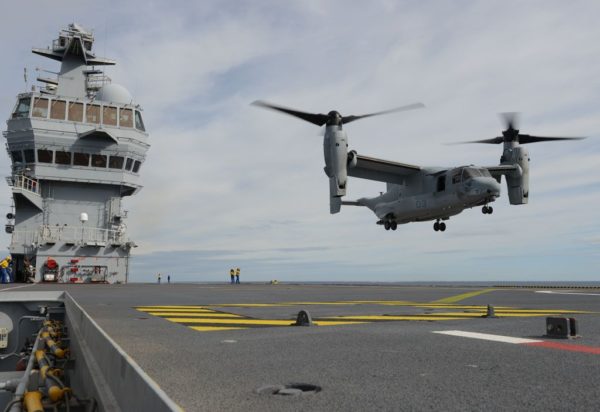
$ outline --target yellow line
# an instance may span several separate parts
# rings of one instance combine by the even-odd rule
[[[436,316],[434,314],[430,315],[425,315],[403,316],[384,316],[370,315],[348,316],[332,317],[328,319],[344,319],[353,320],[376,321],[386,321],[409,320],[418,320],[422,321],[439,320],[452,320],[461,319],[457,317],[455,318],[443,316]]]
[[[218,318],[243,318],[242,316],[234,314],[224,313],[202,313],[170,312],[146,312],[149,314],[155,316],[183,316],[188,317],[190,316],[202,318],[209,318],[213,317]]]
[[[250,325],[258,325],[281,326],[289,326],[295,321],[291,320],[274,320],[252,319],[247,319],[243,318],[239,319],[219,319],[197,318],[163,318],[170,321],[178,323],[199,323],[222,324]]]
[[[188,327],[197,331],[204,331],[202,332],[211,331],[232,330],[247,329],[249,328],[237,327],[222,327],[216,326],[218,327],[210,326],[190,326]]]
[[[163,312],[172,312],[193,313],[212,313],[216,312],[214,310],[204,309],[181,309],[177,308],[173,309],[163,309],[149,308],[146,308],[142,309],[136,309],[143,312],[154,312],[158,313]]]
[[[484,289],[476,291],[470,292],[444,298],[430,303],[442,303],[440,304],[456,303],[466,299],[486,293],[496,290],[492,288],[488,288],[490,289]]]
[[[141,310],[144,309],[207,309],[206,306],[188,306],[174,305],[170,306],[166,305],[168,306],[140,306],[134,308]]]
[[[349,321],[324,321],[318,320],[320,321],[314,321],[313,323],[319,326],[332,326],[343,325],[358,324],[362,324],[367,323],[369,322]]]

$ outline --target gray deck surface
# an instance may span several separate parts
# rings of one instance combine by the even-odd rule
[[[486,333],[515,337],[538,338],[553,342],[600,348],[600,289],[556,290],[559,294],[536,293],[536,289],[497,289],[468,297],[461,294],[482,291],[481,287],[449,287],[314,285],[276,285],[131,284],[121,285],[33,285],[14,290],[67,290],[114,340],[183,408],[190,411],[222,411],[303,410],[307,411],[406,410],[436,410],[451,411],[508,410],[537,411],[559,410],[600,411],[600,354],[520,345],[436,334],[431,331],[454,330]],[[578,319],[582,338],[575,340],[550,340],[541,337],[545,332],[545,315],[488,319],[476,317],[454,320],[434,320],[384,321],[336,326],[290,327],[259,327],[237,330],[196,331],[186,326],[134,309],[138,306],[198,305],[222,312],[260,319],[293,319],[300,308],[308,310],[314,318],[367,315],[410,315],[465,312],[472,309],[460,306],[488,304],[523,309],[599,312],[573,315]],[[256,390],[266,385],[283,385],[292,383],[315,384],[323,389],[318,393],[290,396],[258,394]],[[427,308],[400,302],[428,303],[446,299],[447,307]],[[273,306],[247,307],[210,305],[247,304],[277,304]],[[349,301],[377,301],[369,303],[343,304]],[[298,305],[277,305],[286,302],[306,302]]]

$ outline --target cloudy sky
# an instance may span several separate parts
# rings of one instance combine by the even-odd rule
[[[585,1],[341,1],[201,1],[194,5],[183,1],[27,1],[3,3],[0,15],[2,50],[0,110],[8,118],[18,92],[24,91],[23,67],[57,70],[57,63],[31,54],[30,47],[47,47],[61,28],[74,21],[94,30],[96,54],[116,59],[119,65],[106,71],[115,83],[124,84],[143,107],[152,145],[141,171],[144,190],[127,201],[129,234],[140,246],[134,250],[132,279],[153,280],[156,272],[170,273],[174,280],[199,281],[224,280],[231,265],[242,267],[242,280],[416,281],[421,280],[597,280],[600,257],[600,24],[600,3]],[[505,193],[494,205],[494,215],[484,215],[477,208],[450,219],[446,233],[434,232],[429,222],[404,225],[394,232],[385,232],[368,209],[347,207],[338,215],[329,215],[328,181],[323,173],[322,130],[307,123],[248,105],[258,98],[309,111],[326,112],[334,108],[345,114],[359,114],[416,102],[426,103],[425,109],[365,120],[346,126],[351,148],[362,154],[421,165],[497,164],[502,146],[487,145],[447,146],[448,142],[496,137],[502,129],[498,112],[520,111],[523,133],[591,137],[581,142],[531,144],[530,205],[510,206]],[[348,199],[379,194],[385,184],[352,179]],[[0,186],[0,206],[9,211],[10,190]],[[8,155],[0,155],[0,169],[10,174]],[[2,234],[3,245],[9,244],[8,235]]]

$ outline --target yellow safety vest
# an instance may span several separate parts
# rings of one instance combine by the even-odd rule
[[[0,267],[5,269],[6,268],[9,266],[9,261],[6,259],[5,259],[0,262]]]

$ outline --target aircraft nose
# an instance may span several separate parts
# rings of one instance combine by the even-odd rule
[[[484,184],[485,189],[488,193],[497,197],[500,195],[500,183],[499,183],[493,178],[487,178]]]

